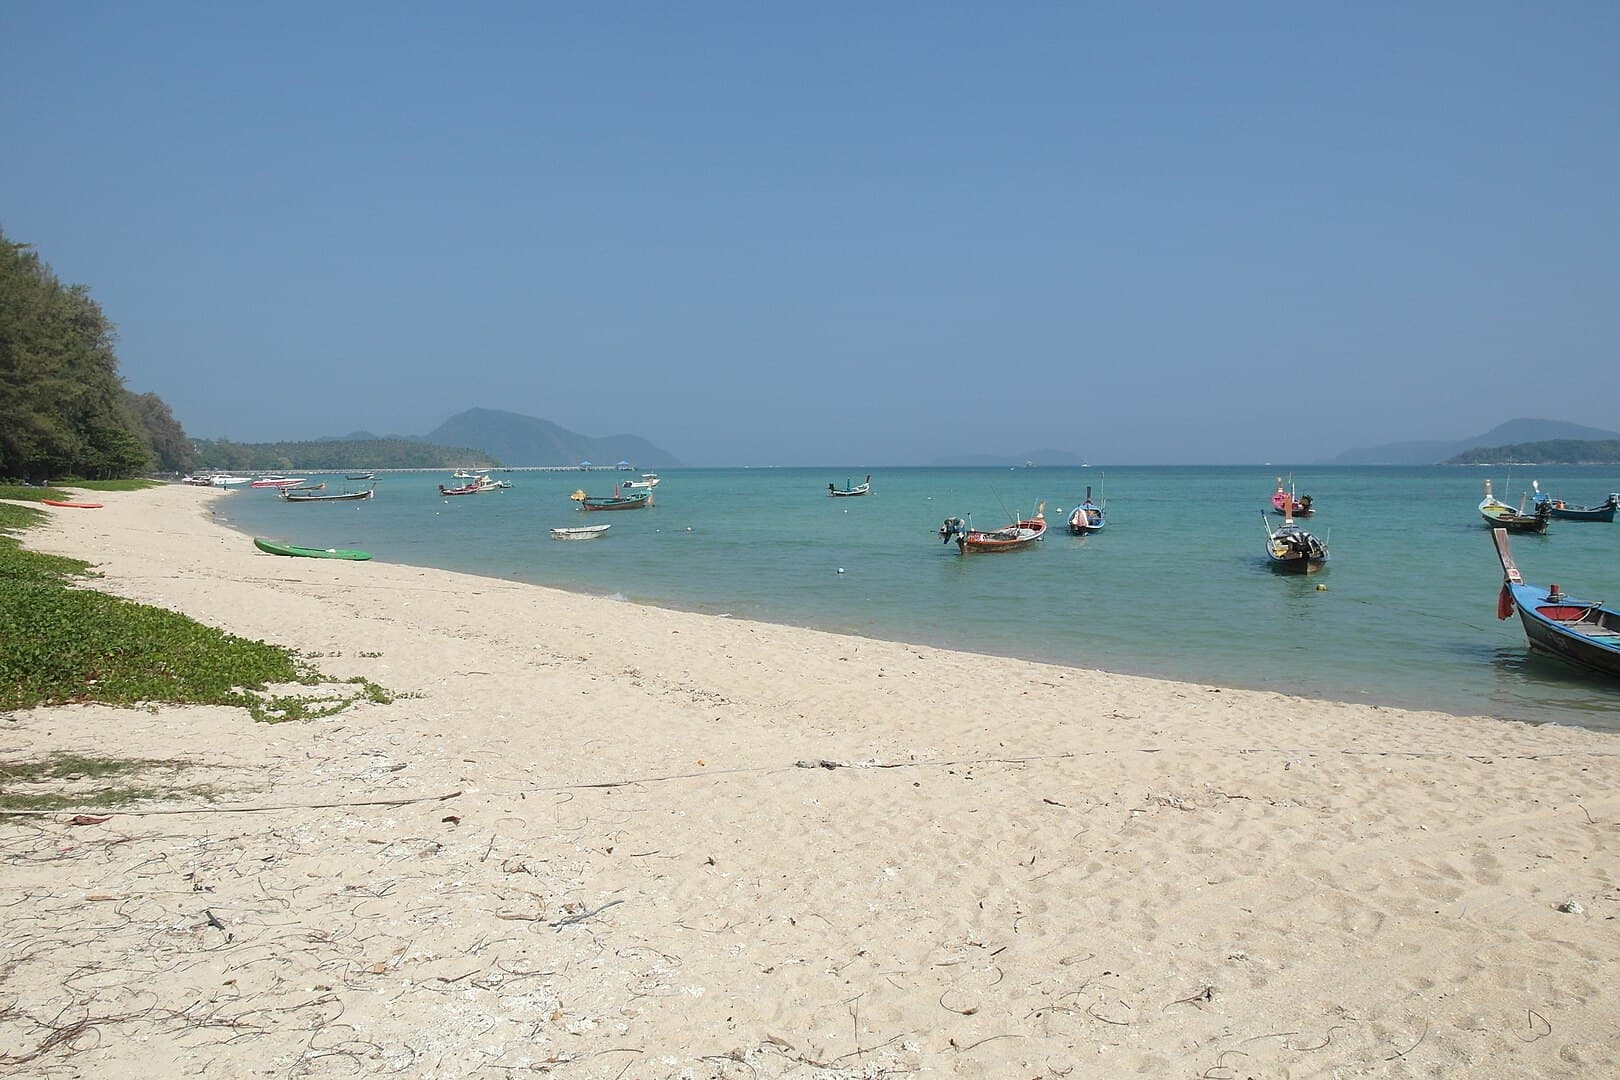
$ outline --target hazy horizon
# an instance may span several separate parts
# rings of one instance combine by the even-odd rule
[[[1312,462],[1357,446],[1471,436],[1520,415],[1612,428],[1619,408],[1620,148],[1608,134],[1620,100],[1620,7],[1302,8],[1296,6],[994,9],[891,6],[400,9],[295,5],[270,9],[16,6],[0,11],[0,32],[21,43],[0,72],[0,114],[11,153],[0,189],[0,230],[35,248],[65,281],[84,284],[121,331],[119,358],[130,389],[160,393],[192,436],[250,442],[369,432],[423,434],[462,409],[499,406],[591,436],[636,433],[692,465],[858,461],[922,464],[939,457],[1056,447],[1090,460],[1138,464]]]

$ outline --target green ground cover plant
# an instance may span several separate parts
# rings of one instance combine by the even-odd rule
[[[384,688],[362,677],[335,683],[286,648],[229,634],[171,611],[74,586],[91,573],[87,562],[23,550],[14,534],[44,518],[40,510],[0,504],[0,711],[47,705],[89,702],[122,705],[157,703],[220,704],[245,708],[257,719],[272,722],[330,716],[359,699],[381,702],[394,700]],[[269,686],[297,684],[323,688],[310,693],[268,694]]]

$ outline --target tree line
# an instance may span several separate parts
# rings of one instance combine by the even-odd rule
[[[1463,465],[1512,463],[1553,464],[1609,464],[1620,463],[1620,440],[1585,440],[1557,439],[1472,449],[1448,459],[1444,464]]]
[[[221,440],[196,440],[194,444],[198,462],[205,468],[244,472],[287,472],[291,470],[368,470],[380,468],[492,468],[501,463],[482,451],[460,447],[450,447],[407,439],[353,439],[298,441],[250,444]]]
[[[181,472],[191,468],[192,445],[166,403],[154,393],[136,394],[125,389],[115,353],[116,329],[83,285],[65,285],[28,243],[14,242],[0,231],[0,475],[40,483],[54,479],[116,479],[140,475],[152,470]]]

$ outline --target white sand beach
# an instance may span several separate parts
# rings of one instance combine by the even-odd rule
[[[686,613],[416,567],[275,557],[212,519],[218,493],[174,486],[98,497],[102,511],[57,510],[24,544],[94,562],[98,588],[304,652],[333,677],[366,676],[404,697],[313,721],[268,726],[233,708],[60,706],[0,717],[0,762],[65,752],[178,761],[177,794],[84,826],[64,814],[0,820],[0,1048],[16,1075],[111,1077],[375,1076],[740,1077],[1487,1077],[1620,1076],[1620,741],[1606,734],[1135,678]]]

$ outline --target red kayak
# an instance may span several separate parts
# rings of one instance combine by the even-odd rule
[[[41,501],[46,505],[58,507],[77,508],[102,508],[104,504],[89,502],[65,501],[45,499]]]

